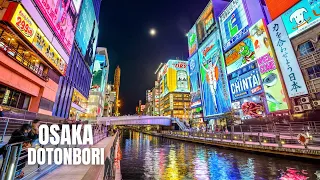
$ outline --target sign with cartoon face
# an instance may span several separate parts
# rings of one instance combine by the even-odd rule
[[[294,6],[283,14],[281,17],[286,28],[289,38],[292,38],[312,27],[316,25],[320,22],[320,1],[318,0],[302,0]]]
[[[250,36],[246,38],[234,47],[232,49],[225,53],[226,64],[227,68],[227,73],[229,74],[239,69],[256,60],[255,55],[254,47],[252,43],[251,37]]]

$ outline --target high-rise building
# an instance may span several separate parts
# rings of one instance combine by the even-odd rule
[[[102,116],[107,117],[108,117],[112,116],[115,103],[115,92],[112,90],[114,89],[113,85],[109,84],[106,85],[105,96],[104,111],[104,115]]]
[[[188,69],[188,61],[176,60],[170,60],[165,64],[164,64],[158,73],[160,90],[160,115],[165,116],[175,117],[189,122],[190,106],[190,82],[187,67]]]
[[[114,79],[114,89],[116,93],[116,98],[115,113],[116,116],[119,115],[119,111],[120,105],[119,96],[120,84],[120,80],[121,70],[119,66],[117,66],[116,70],[115,68]]]

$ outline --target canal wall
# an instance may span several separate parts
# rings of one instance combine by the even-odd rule
[[[158,136],[178,140],[209,145],[220,147],[235,149],[246,151],[249,151],[263,153],[278,155],[294,157],[320,160],[320,147],[314,146],[306,148],[300,145],[282,145],[279,148],[279,144],[271,143],[248,142],[236,140],[230,141],[231,140],[226,140],[210,138],[200,137],[188,136],[174,135],[166,134],[151,132],[141,132],[149,135]]]

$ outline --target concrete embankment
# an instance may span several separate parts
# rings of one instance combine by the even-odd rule
[[[190,142],[203,144],[215,146],[240,150],[271,154],[278,155],[294,157],[311,159],[320,160],[320,146],[308,146],[308,148],[298,144],[285,144],[281,145],[273,143],[268,143],[250,142],[248,141],[244,142],[240,140],[232,140],[210,138],[200,137],[188,136],[184,136],[165,134],[150,132],[142,132],[149,135],[150,135],[163,137],[173,139]]]

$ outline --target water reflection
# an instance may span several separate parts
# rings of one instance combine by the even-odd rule
[[[290,159],[271,157],[241,152],[197,144],[189,143],[151,136],[135,132],[128,131],[124,131],[121,146],[122,152],[121,169],[123,180],[132,179],[136,180],[141,179],[185,180],[189,179],[206,180],[236,180],[241,179],[245,180],[258,179],[267,179],[294,180],[317,179],[317,176],[320,176],[320,167],[319,163],[294,161]]]

